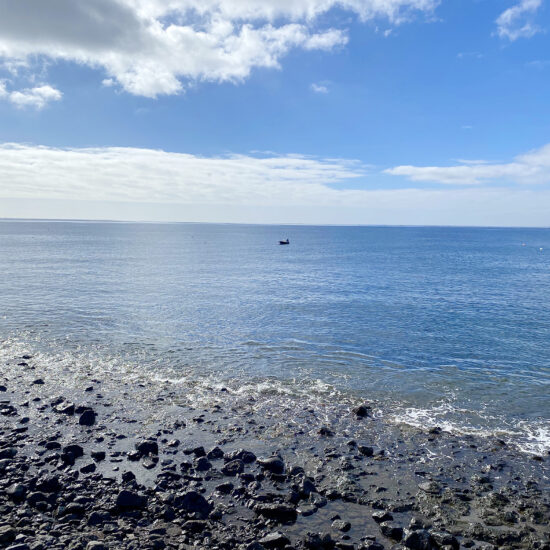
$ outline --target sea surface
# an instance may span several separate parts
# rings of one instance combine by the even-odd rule
[[[550,449],[550,229],[271,226],[21,221],[0,221],[0,360],[6,361],[18,354],[31,353],[37,360],[77,371],[83,364],[104,375],[115,369],[173,383],[189,395],[220,384],[234,392],[328,404],[339,400],[376,402],[376,413],[391,422],[499,437],[530,453],[544,453]],[[289,237],[290,246],[278,246],[278,240]]]

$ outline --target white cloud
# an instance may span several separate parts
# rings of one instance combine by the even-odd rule
[[[506,38],[513,41],[523,37],[528,38],[533,36],[540,31],[540,28],[534,24],[533,19],[534,15],[542,5],[543,0],[520,0],[520,2],[510,8],[506,9],[496,20],[497,28],[497,34],[502,38]]]
[[[7,197],[164,202],[196,203],[223,202],[237,204],[301,203],[313,200],[329,204],[340,197],[340,192],[327,186],[362,176],[365,170],[358,162],[346,160],[324,160],[293,155],[264,157],[237,155],[211,158],[146,149],[115,148],[60,149],[16,144],[0,144],[0,196]]]
[[[365,175],[367,168],[357,162],[338,159],[317,159],[294,155],[280,156],[233,156],[210,158],[145,149],[122,148],[64,149],[15,144],[0,145],[0,217],[64,218],[273,223],[395,224],[516,225],[547,226],[550,207],[550,190],[546,187],[536,189],[516,187],[474,187],[435,189],[392,189],[388,190],[338,189],[336,184],[344,184]],[[538,165],[549,161],[549,146],[521,157],[519,163]],[[463,166],[467,169],[486,168],[484,164]],[[371,181],[377,179],[369,172]]]
[[[87,0],[83,2],[68,0],[45,2],[41,0],[0,0],[0,61],[13,64],[35,59],[67,60],[102,69],[106,74],[106,80],[113,79],[128,92],[149,97],[180,93],[190,81],[239,81],[246,78],[255,67],[278,68],[284,55],[294,47],[309,50],[329,50],[347,43],[346,30],[319,27],[317,17],[336,6],[354,13],[362,20],[385,18],[395,25],[405,21],[414,11],[431,12],[440,0]]]
[[[13,91],[6,95],[10,102],[19,108],[31,107],[39,110],[45,107],[48,103],[61,100],[63,93],[49,85],[43,85],[37,87],[24,89],[19,91]]]
[[[329,91],[327,86],[320,84],[312,83],[311,86],[311,90],[316,93],[323,94],[327,94]]]
[[[8,91],[7,87],[5,82],[0,82],[0,98],[10,102],[19,108],[34,108],[39,110],[45,107],[49,102],[61,100],[63,93],[49,85],[44,85],[20,90]]]
[[[493,163],[485,161],[463,161],[460,165],[444,167],[430,166],[399,166],[385,170],[387,174],[406,177],[413,181],[424,182],[432,182],[444,184],[473,185],[484,183],[493,183],[541,184],[550,183],[550,143],[541,148],[516,157],[510,163]]]

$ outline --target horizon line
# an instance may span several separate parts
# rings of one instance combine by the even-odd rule
[[[550,226],[528,226],[480,225],[457,225],[451,224],[447,225],[437,224],[359,224],[301,223],[297,222],[289,223],[282,223],[231,222],[193,221],[168,221],[146,220],[127,220],[105,219],[69,218],[19,218],[0,217],[0,223],[10,222],[59,223],[94,223],[117,224],[136,224],[169,225],[183,224],[190,225],[239,225],[254,226],[317,227],[355,227],[416,228],[454,228],[487,229],[550,229]]]

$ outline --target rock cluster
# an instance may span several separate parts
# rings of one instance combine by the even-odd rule
[[[550,509],[547,458],[535,462],[500,444],[473,438],[457,438],[441,431],[396,433],[380,425],[370,415],[371,405],[362,405],[348,412],[351,422],[358,422],[364,440],[351,439],[324,418],[307,434],[301,430],[270,438],[265,437],[267,418],[254,417],[252,410],[214,407],[212,411],[198,411],[190,405],[179,408],[177,419],[167,414],[155,423],[139,423],[116,410],[131,411],[131,399],[124,403],[123,390],[109,397],[120,400],[113,407],[100,392],[92,396],[99,379],[67,398],[47,396],[48,377],[36,378],[38,367],[27,354],[23,369],[32,369],[32,377],[16,376],[7,368],[0,382],[0,548],[11,550],[201,549],[422,550],[457,550],[467,548],[490,550],[550,550]],[[165,400],[159,389],[158,403]],[[269,427],[280,426],[280,418]],[[293,441],[292,447],[280,443]]]

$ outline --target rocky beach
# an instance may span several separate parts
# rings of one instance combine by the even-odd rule
[[[550,509],[549,456],[525,455],[501,439],[454,435],[437,428],[422,430],[388,422],[377,413],[377,403],[331,398],[309,400],[272,393],[254,394],[218,385],[187,385],[120,372],[98,373],[97,369],[41,362],[41,358],[25,353],[2,363],[0,373],[0,547],[11,550],[72,549],[264,549],[417,550],[469,548],[491,550],[550,549]]]

